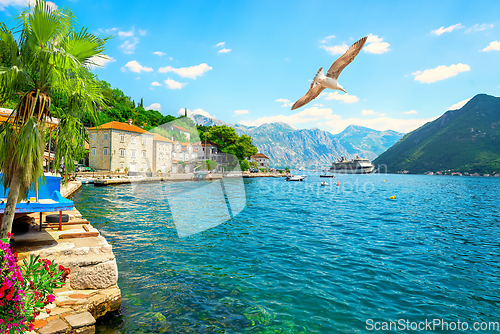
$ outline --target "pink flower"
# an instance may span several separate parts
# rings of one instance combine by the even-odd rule
[[[48,296],[47,294],[47,301],[49,302],[53,302],[55,300],[55,296],[53,294],[49,294]]]

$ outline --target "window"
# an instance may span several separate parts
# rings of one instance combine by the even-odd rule
[[[120,149],[120,155],[121,157],[125,157],[125,151],[126,153],[125,149]]]
[[[173,159],[176,159],[176,154],[174,151],[172,154]]]
[[[163,153],[160,153],[160,159],[163,159]]]
[[[143,170],[144,169],[146,169],[146,165],[144,162],[142,165]]]
[[[92,148],[92,155],[95,156],[96,154],[96,148]]]
[[[142,140],[143,145],[146,145],[147,141],[147,138],[143,137]]]
[[[104,150],[104,155],[107,156],[109,151],[108,148],[104,148],[103,152]]]
[[[123,142],[125,141],[125,135],[124,134],[120,134],[120,141]]]
[[[132,142],[131,140],[132,144],[136,144],[136,136],[132,136]]]
[[[120,169],[124,169],[124,163],[122,163],[124,162],[120,163]]]
[[[92,140],[95,141],[96,139],[96,133],[92,133]]]
[[[131,150],[131,154],[132,158],[135,158],[136,156],[136,151],[135,150]]]
[[[146,158],[146,151],[142,151],[142,157],[145,158]]]
[[[108,140],[108,133],[104,133],[104,140]]]

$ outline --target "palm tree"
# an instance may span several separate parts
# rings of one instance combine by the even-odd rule
[[[19,24],[15,31],[9,30],[4,23],[0,23],[0,39],[7,57],[0,68],[0,105],[15,98],[18,102],[10,118],[0,128],[0,168],[3,173],[3,181],[5,189],[9,188],[7,201],[0,231],[0,237],[4,239],[12,227],[16,204],[26,196],[32,183],[37,186],[43,175],[43,154],[45,143],[46,122],[51,119],[51,96],[56,93],[68,96],[68,108],[63,114],[55,115],[60,118],[59,129],[59,138],[56,162],[57,167],[62,160],[69,169],[74,166],[72,156],[74,148],[83,145],[83,126],[80,120],[82,114],[87,114],[97,120],[98,108],[104,104],[100,86],[95,76],[89,72],[90,67],[97,66],[98,57],[104,57],[104,46],[107,38],[102,39],[91,34],[84,28],[76,30],[74,17],[70,9],[56,9],[48,5],[46,1],[37,0],[36,4],[21,13],[16,19]]]

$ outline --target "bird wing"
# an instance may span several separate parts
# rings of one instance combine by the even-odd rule
[[[365,36],[352,45],[345,53],[334,62],[328,71],[326,75],[333,78],[337,79],[340,74],[345,67],[350,63],[351,63],[363,47],[368,37],[369,36]]]
[[[314,85],[314,81],[311,85],[311,87],[306,94],[302,97],[292,106],[291,110],[293,110],[299,108],[304,105],[308,103],[315,98],[326,88],[321,85]]]

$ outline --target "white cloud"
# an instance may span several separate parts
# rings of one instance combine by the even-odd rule
[[[488,24],[484,23],[480,25],[478,24],[476,24],[467,30],[466,32],[475,32],[484,31],[484,30],[493,28],[495,26],[492,24]]]
[[[419,113],[415,110],[409,110],[411,111],[400,112],[403,114],[415,114]]]
[[[174,80],[170,78],[166,79],[168,80],[164,80],[165,83],[168,89],[181,89],[186,85],[189,83],[181,83]]]
[[[389,48],[390,44],[386,42],[383,42],[383,38],[378,37],[378,35],[374,35],[370,33],[367,40],[367,45],[362,49],[366,52],[376,54],[381,54],[386,52],[390,50]]]
[[[430,32],[438,36],[446,32],[451,32],[456,29],[460,29],[465,27],[459,23],[458,24],[452,25],[446,28],[444,26],[437,29]]]
[[[383,41],[383,38],[378,37],[378,35],[373,35],[371,32],[368,36],[366,43],[379,43]]]
[[[125,41],[120,47],[125,54],[132,54],[135,50],[136,45],[139,43],[139,38],[135,37],[133,37],[130,39]]]
[[[362,115],[373,115],[378,114],[374,111],[372,110],[368,110],[364,109],[361,111]]]
[[[460,63],[456,64],[453,64],[449,66],[442,65],[437,67],[433,69],[427,69],[423,71],[424,72],[419,71],[412,73],[415,77],[414,79],[422,83],[430,83],[446,79],[457,75],[462,72],[470,71],[469,65]]]
[[[281,98],[274,100],[277,102],[283,103],[282,107],[286,107],[294,105],[293,104],[290,100]]]
[[[149,110],[154,110],[161,111],[161,104],[159,103],[152,103],[152,104],[144,109]]]
[[[225,48],[220,50],[219,49],[218,53],[228,53],[232,50],[230,49]]]
[[[160,57],[165,55],[166,54],[160,51],[154,51],[156,52],[151,52],[154,54],[160,56]]]
[[[235,110],[234,113],[236,115],[240,115],[247,114],[250,112],[247,110]]]
[[[161,73],[173,72],[184,78],[188,78],[195,79],[199,76],[210,70],[212,70],[212,67],[207,65],[206,63],[201,63],[203,64],[187,67],[179,68],[175,68],[171,66],[161,67],[159,68],[158,72]]]
[[[200,108],[196,108],[198,109],[190,110],[192,109],[187,109],[187,115],[190,116],[194,114],[196,114],[211,118],[215,118],[207,112]],[[183,115],[185,114],[185,110],[186,109],[182,108],[176,113],[179,115]]]
[[[320,42],[323,43],[327,43],[328,40],[336,37],[333,35],[331,35],[326,37]]]
[[[376,54],[381,54],[386,52],[390,50],[389,48],[390,44],[386,42],[383,42],[379,43],[375,43],[366,45],[363,49],[366,52]]]
[[[129,61],[125,66],[121,68],[123,72],[126,72],[127,69],[132,72],[138,73],[145,72],[149,72],[153,71],[153,69],[149,67],[147,67],[140,65],[140,63],[135,60],[131,61]]]
[[[491,41],[489,45],[482,50],[483,51],[500,51],[500,42],[498,41]]]
[[[455,104],[454,104],[447,109],[448,110],[457,110],[463,107],[466,103],[472,99],[472,97],[467,99],[466,99]]]
[[[156,82],[152,82],[151,85],[154,86],[161,86],[161,84],[155,81]]]
[[[224,46],[225,44],[225,42],[221,42],[217,44],[213,47],[215,47]]]
[[[327,93],[322,93],[321,95],[325,94],[326,95],[325,100],[335,100],[340,101],[344,103],[354,103],[359,101],[359,98],[353,95],[350,95],[346,93],[345,94],[341,94],[337,91],[333,92]]]
[[[322,122],[325,129],[333,133],[338,133],[344,130],[349,124],[354,124],[382,131],[390,129],[401,132],[409,132],[430,121],[436,118],[426,119],[397,119],[384,116],[370,119],[352,118],[343,119],[341,115],[334,114],[332,109],[326,108],[311,107],[297,113],[289,115],[279,115],[262,117],[254,121],[244,121],[238,123],[249,126],[257,126],[265,123],[282,122],[292,125],[302,124],[310,122]]]
[[[11,6],[22,7],[33,6],[36,4],[36,0],[0,0],[0,11],[4,11],[6,7]],[[47,4],[53,9],[58,9],[57,5],[53,2],[47,0]]]
[[[91,62],[94,63],[89,66],[90,69],[103,68],[108,64],[116,61],[113,57],[104,54],[100,57],[96,56],[91,57]]]
[[[135,30],[133,26],[132,29],[129,31],[119,31],[118,34],[119,37],[130,37],[134,36]]]
[[[147,34],[147,30],[140,30],[139,28],[139,33],[141,36],[145,36]]]
[[[328,52],[333,55],[342,54],[346,52],[349,47],[349,46],[344,43],[345,44],[333,46],[329,46],[321,45],[320,48],[322,48],[326,50]]]
[[[119,29],[115,27],[111,28],[105,29],[100,28],[98,29],[98,33],[101,34],[113,34]],[[0,0],[1,1],[3,0]]]
[[[318,107],[323,107],[324,105],[320,103],[316,103],[312,105]]]

